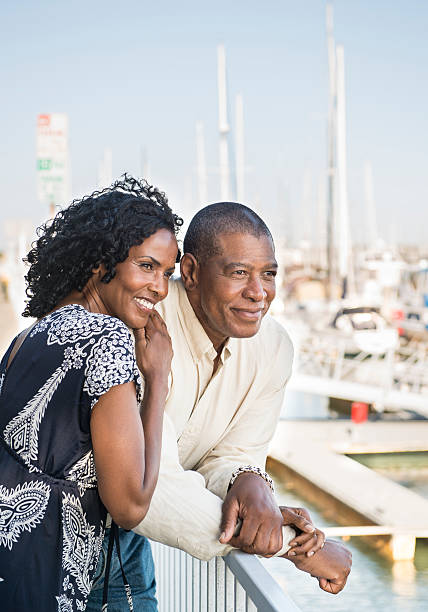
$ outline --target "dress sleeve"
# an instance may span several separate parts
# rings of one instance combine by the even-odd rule
[[[111,387],[133,381],[136,383],[137,401],[141,400],[141,378],[137,367],[132,337],[126,326],[119,319],[113,329],[110,328],[100,336],[91,339],[91,347],[88,351],[84,376],[85,380],[83,390],[91,398],[91,409],[95,405],[99,398],[108,391]]]

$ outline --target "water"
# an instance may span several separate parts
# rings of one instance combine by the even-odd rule
[[[307,393],[303,393],[287,389],[286,389],[283,407],[281,413],[281,418],[288,419],[326,419],[331,416],[328,407],[329,403],[329,399],[324,396]]]
[[[428,499],[428,452],[407,452],[405,453],[390,453],[368,454],[348,455],[348,456],[388,478]]]
[[[353,553],[353,567],[347,584],[343,592],[336,596],[320,591],[317,580],[295,569],[291,563],[282,559],[263,560],[268,569],[285,590],[293,599],[303,612],[311,612],[315,610],[322,612],[372,612],[376,611],[401,612],[428,612],[428,541],[418,540],[414,561],[392,562],[379,555],[359,538],[355,537],[350,539],[346,544]],[[287,488],[282,483],[276,482],[277,497],[282,504],[292,506],[303,506],[309,510],[316,525],[332,526],[333,524],[325,518],[319,510],[301,498],[294,490]],[[397,463],[393,461],[395,471],[399,469],[404,474],[403,468],[397,468]],[[413,457],[413,463],[421,460]],[[385,459],[381,469],[385,469]],[[426,461],[426,453],[424,457],[422,461]],[[416,485],[415,492],[419,492]]]
[[[392,562],[379,555],[359,538],[355,537],[350,539],[346,544],[353,553],[353,567],[344,591],[336,596],[325,593],[319,589],[317,581],[308,575],[295,569],[292,564],[282,559],[271,559],[263,561],[269,570],[284,589],[293,599],[303,612],[312,612],[316,610],[320,612],[373,612],[377,611],[400,612],[428,612],[428,541],[418,539],[414,561]],[[359,461],[368,467],[423,496],[428,498],[428,453],[375,454],[377,455],[353,455],[352,458]],[[326,419],[331,417],[328,407],[328,399],[317,395],[288,391],[281,418],[300,419]],[[276,482],[277,497],[283,505],[307,507],[316,525],[333,526],[331,522],[322,515],[321,511],[300,497],[296,491],[288,488],[281,483]]]

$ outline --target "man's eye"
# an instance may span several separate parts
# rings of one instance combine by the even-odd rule
[[[246,274],[246,271],[244,270],[234,270],[233,273],[235,275],[242,276]]]
[[[266,270],[265,275],[271,278],[275,278],[277,274],[277,271],[273,270],[269,271],[267,271]]]

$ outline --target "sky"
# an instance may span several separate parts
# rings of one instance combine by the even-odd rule
[[[47,216],[46,206],[36,200],[36,120],[38,113],[63,112],[69,114],[72,197],[89,193],[97,187],[99,163],[106,148],[112,149],[114,178],[125,172],[142,175],[142,150],[149,163],[151,180],[167,193],[172,207],[186,219],[199,207],[196,176],[195,123],[203,121],[209,178],[208,201],[220,200],[218,171],[217,44],[225,44],[230,120],[233,132],[235,95],[243,95],[245,128],[246,200],[279,232],[295,243],[307,236],[317,240],[317,200],[325,191],[327,138],[328,72],[325,25],[326,2],[322,0],[228,1],[145,1],[75,0],[51,2],[5,0],[0,7],[0,46],[1,112],[0,165],[1,189],[0,228],[7,219],[30,218],[35,224]],[[335,42],[344,44],[347,127],[348,183],[352,237],[355,243],[367,236],[363,168],[366,160],[372,164],[376,212],[381,239],[428,246],[428,117],[428,3],[420,0],[337,0],[333,2]]]

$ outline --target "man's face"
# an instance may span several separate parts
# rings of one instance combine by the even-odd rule
[[[253,336],[258,332],[262,320],[275,296],[275,278],[277,270],[277,264],[271,239],[264,235],[257,237],[250,234],[233,233],[220,235],[218,239],[220,254],[210,258],[199,266],[197,300],[192,304],[201,323],[216,349],[229,337],[245,338]]]

